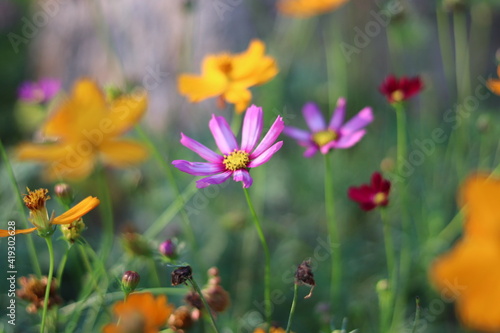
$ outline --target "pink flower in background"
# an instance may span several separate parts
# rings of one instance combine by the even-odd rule
[[[224,182],[232,176],[234,181],[243,182],[243,188],[251,187],[253,181],[249,173],[249,169],[259,166],[267,162],[282,146],[282,141],[274,143],[284,128],[283,118],[279,115],[259,145],[257,143],[263,130],[263,117],[262,108],[253,105],[247,109],[243,123],[241,146],[239,146],[228,124],[224,118],[213,115],[209,123],[209,128],[222,155],[218,154],[205,146],[181,133],[181,143],[209,162],[191,162],[183,160],[175,160],[171,163],[180,170],[195,176],[208,176],[197,181],[197,188],[203,188],[213,184],[219,184]]]
[[[391,185],[390,181],[386,180],[382,176],[379,172],[373,172],[371,179],[371,184],[364,184],[359,187],[350,187],[348,190],[348,195],[350,199],[358,203],[363,210],[368,211],[373,209],[379,206],[387,206],[389,202],[388,198]]]
[[[344,98],[338,98],[337,105],[329,124],[327,125],[323,116],[317,105],[311,102],[304,105],[302,112],[305,120],[309,128],[309,131],[300,129],[290,126],[286,126],[283,133],[297,140],[299,144],[307,148],[303,155],[306,157],[311,157],[319,150],[322,154],[326,154],[332,149],[342,149],[349,148],[356,144],[366,133],[365,127],[374,120],[371,107],[365,107],[353,118],[344,124],[346,102]]]
[[[398,79],[393,75],[389,75],[382,83],[379,88],[379,90],[387,99],[391,103],[398,103],[406,100],[412,97],[421,92],[423,88],[423,83],[419,76],[413,77],[408,77],[404,76]]]
[[[31,103],[46,103],[51,99],[58,93],[61,88],[61,84],[60,80],[47,78],[43,78],[37,82],[29,81],[23,82],[20,86],[18,90],[18,98],[24,102]]]

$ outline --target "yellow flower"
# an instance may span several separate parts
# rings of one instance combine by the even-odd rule
[[[219,97],[223,101],[235,104],[236,112],[241,113],[246,109],[250,102],[252,97],[249,87],[262,84],[270,80],[279,72],[275,60],[271,57],[265,55],[265,46],[263,42],[259,40],[252,40],[248,48],[245,52],[238,54],[234,54],[224,53],[205,57],[202,66],[202,75],[181,74],[178,79],[178,88],[180,93],[188,97],[191,102],[199,102],[205,99],[213,97]]]
[[[270,332],[271,333],[285,333],[286,331],[284,329],[276,327],[271,327]],[[254,330],[254,333],[267,333],[264,329],[260,328],[258,328]]]
[[[116,99],[111,102],[107,102],[102,92],[94,82],[86,79],[76,81],[69,99],[63,102],[42,128],[42,136],[54,142],[41,144],[27,143],[21,144],[17,152],[19,160],[34,160],[47,163],[47,172],[50,179],[60,178],[81,179],[89,175],[93,169],[97,160],[101,159],[106,164],[117,167],[122,167],[141,162],[146,159],[148,152],[142,145],[131,140],[119,139],[120,135],[137,123],[147,107],[147,97],[145,93],[140,93],[134,96],[123,96]]]
[[[127,333],[131,332],[152,333],[159,332],[161,328],[165,326],[169,317],[173,311],[173,306],[167,303],[167,298],[164,294],[155,298],[151,293],[133,293],[128,296],[126,301],[120,301],[114,304],[113,310],[116,316],[120,319],[118,324],[108,324],[103,329],[103,333]]]
[[[300,17],[307,17],[317,15],[331,11],[336,9],[350,0],[280,0],[277,5],[280,12],[285,15]]]
[[[15,234],[24,234],[33,232],[34,230],[38,230],[40,235],[44,237],[49,236],[53,233],[53,225],[60,225],[69,224],[79,219],[84,215],[96,207],[101,202],[97,198],[89,196],[73,207],[64,213],[57,217],[53,216],[49,218],[45,203],[51,198],[47,195],[48,191],[47,189],[40,189],[33,191],[28,190],[28,192],[23,199],[27,208],[30,210],[30,215],[29,220],[34,226],[33,228],[25,229],[18,229],[0,230],[0,237],[4,237],[11,236]]]
[[[500,95],[500,79],[490,79],[487,81],[487,85],[490,90],[494,93],[498,95]],[[497,74],[500,78],[500,64],[497,68]]]
[[[455,301],[458,315],[465,326],[472,329],[490,332],[496,332],[500,330],[500,308],[496,302],[500,297],[500,290],[497,285],[500,278],[500,226],[500,210],[498,206],[498,199],[500,195],[500,180],[493,180],[484,175],[477,175],[470,178],[463,187],[462,196],[462,204],[466,205],[466,222],[464,226],[464,235],[451,251],[439,257],[433,264],[430,270],[430,278],[436,287],[440,290],[442,299],[446,301]]]

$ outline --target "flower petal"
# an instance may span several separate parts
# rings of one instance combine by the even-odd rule
[[[235,108],[238,113],[242,113],[247,107],[250,102],[252,95],[250,91],[246,87],[242,87],[238,85],[233,85],[224,93],[224,97],[227,102],[235,104]]]
[[[51,222],[53,224],[68,224],[73,222],[80,218],[87,213],[99,205],[100,201],[98,198],[89,196],[83,200],[79,203],[64,213],[59,216],[54,218]]]
[[[306,122],[308,126],[312,132],[316,132],[321,131],[326,129],[326,124],[323,116],[319,108],[315,103],[310,102],[305,104],[302,110],[303,115]]]
[[[140,92],[133,95],[124,95],[113,101],[107,116],[101,119],[99,129],[102,133],[102,135],[115,136],[120,134],[128,130],[138,122],[147,109],[148,97],[146,92]]]
[[[310,143],[311,141],[311,133],[305,130],[290,126],[285,126],[283,130],[283,134],[284,134],[303,143]]]
[[[346,103],[346,99],[344,98],[338,98],[336,108],[333,114],[328,127],[334,131],[338,131],[341,127],[345,117]]]
[[[38,228],[34,227],[33,228],[23,229],[16,229],[14,232],[15,235],[20,234],[25,234],[30,233],[36,230]],[[0,237],[5,237],[12,236],[12,231],[6,230],[0,230]]]
[[[16,150],[16,155],[17,159],[22,160],[33,160],[43,162],[49,162],[60,159],[64,158],[71,150],[71,146],[63,144],[56,143],[52,144],[42,144],[22,143]]]
[[[357,115],[349,120],[345,125],[340,128],[341,135],[348,135],[353,133],[365,127],[374,120],[374,116],[370,107],[366,107],[360,111]]]
[[[226,171],[226,172],[207,177],[201,179],[197,181],[196,182],[196,187],[199,188],[204,188],[210,185],[219,184],[220,184],[226,181],[232,175],[233,171]]]
[[[242,138],[241,145],[240,149],[247,152],[251,152],[255,146],[262,133],[263,121],[262,108],[252,105],[247,109],[243,123],[242,132]]]
[[[336,142],[333,142],[332,148],[336,148],[341,149],[349,148],[351,147],[361,140],[364,135],[366,134],[366,130],[361,130],[342,137]],[[327,146],[326,144],[324,147]]]
[[[248,171],[249,170],[244,169],[240,169],[233,172],[233,180],[237,182],[243,182],[243,188],[248,188],[252,185],[253,181],[253,180]]]
[[[304,153],[303,156],[307,158],[309,158],[313,156],[319,149],[317,145],[313,144],[311,146],[310,144]]]
[[[275,144],[269,148],[257,157],[255,159],[251,160],[249,164],[248,165],[249,168],[253,168],[261,165],[265,163],[282,147],[284,141],[280,141]]]
[[[237,145],[236,139],[229,126],[225,118],[212,115],[212,118],[209,123],[209,127],[219,149],[224,155],[228,154],[238,148],[238,143]]]
[[[201,157],[209,162],[218,163],[222,161],[223,157],[213,151],[197,141],[181,133],[181,141],[180,139],[181,144],[198,154]]]
[[[223,165],[219,164],[212,163],[198,162],[191,162],[183,160],[175,160],[171,163],[181,171],[193,175],[199,176],[212,175],[217,173],[224,172],[225,169]]]
[[[104,142],[99,146],[99,150],[103,157],[104,162],[109,165],[117,167],[126,167],[131,165],[140,163],[146,160],[149,155],[148,151],[145,146],[132,140],[109,140]]]
[[[269,130],[260,143],[253,152],[250,156],[251,160],[256,158],[265,151],[273,144],[284,129],[284,123],[282,117],[278,116],[273,124]]]

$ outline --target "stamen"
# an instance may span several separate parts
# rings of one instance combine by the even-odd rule
[[[393,92],[391,96],[394,101],[397,102],[401,102],[404,98],[404,94],[401,90],[397,90]]]
[[[386,199],[387,198],[385,193],[381,192],[380,192],[376,194],[375,195],[373,198],[373,202],[377,205],[378,205],[384,202]]]
[[[28,193],[24,196],[23,200],[27,208],[31,210],[39,210],[45,207],[45,202],[51,197],[46,194],[48,193],[48,189],[43,189],[43,188],[32,191],[27,188]]]
[[[248,153],[242,150],[236,150],[235,148],[235,150],[227,155],[224,155],[224,159],[223,162],[227,170],[235,171],[241,169],[245,169],[249,163],[250,162]]]
[[[336,140],[338,138],[338,134],[333,130],[329,129],[328,130],[320,131],[313,134],[312,137],[313,141],[320,147],[321,147],[332,141]]]

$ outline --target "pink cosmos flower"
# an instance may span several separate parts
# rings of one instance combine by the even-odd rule
[[[43,78],[37,82],[27,81],[22,83],[18,90],[18,97],[23,101],[29,103],[46,103],[56,95],[59,91],[61,87],[61,83],[59,79]]]
[[[208,176],[197,181],[197,188],[203,188],[213,184],[219,184],[224,182],[232,176],[234,181],[242,181],[244,189],[250,187],[253,181],[249,173],[250,169],[266,163],[282,146],[282,141],[274,143],[284,128],[283,118],[279,115],[268,132],[256,147],[257,142],[261,135],[263,126],[263,117],[262,108],[253,105],[247,109],[243,123],[241,145],[239,146],[228,124],[224,118],[213,115],[209,123],[209,128],[222,155],[218,154],[205,146],[181,133],[181,143],[209,162],[191,162],[183,160],[175,160],[171,163],[180,170],[195,176]]]
[[[326,154],[332,149],[342,149],[349,148],[356,144],[364,136],[366,132],[363,128],[373,121],[374,118],[371,107],[364,107],[354,118],[343,124],[345,115],[346,101],[344,98],[339,98],[337,102],[337,106],[328,125],[328,127],[320,110],[316,104],[311,102],[304,105],[302,112],[310,131],[300,129],[290,126],[284,128],[283,133],[297,140],[300,145],[307,147],[304,153],[304,157],[311,157],[319,150],[322,154]]]
[[[388,205],[389,201],[389,195],[391,184],[389,180],[384,179],[379,172],[374,172],[372,175],[370,184],[364,184],[358,187],[350,187],[348,190],[348,195],[350,199],[358,203],[363,210],[368,211],[380,206],[384,207]]]

